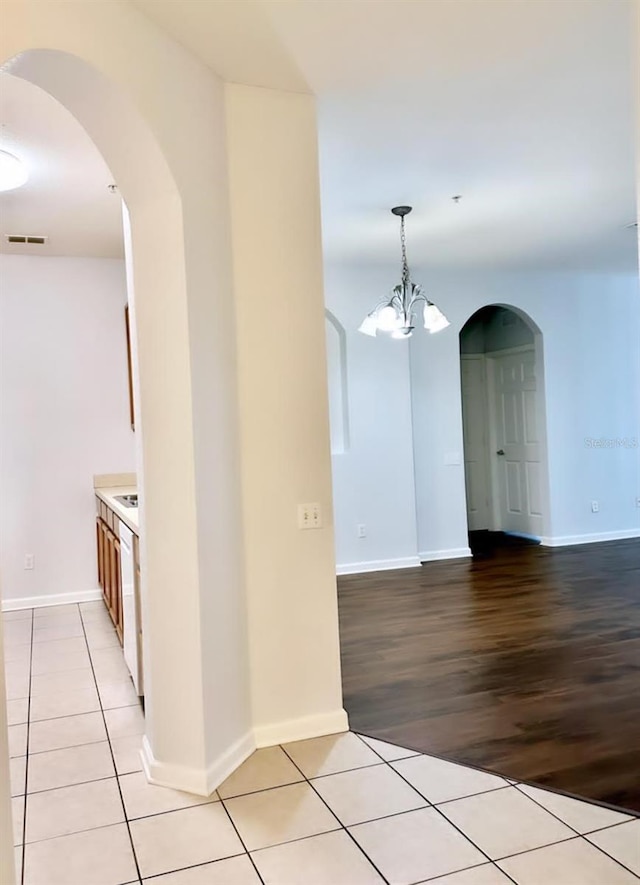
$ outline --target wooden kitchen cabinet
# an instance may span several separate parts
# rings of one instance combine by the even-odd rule
[[[122,645],[123,635],[122,597],[120,570],[120,543],[117,533],[118,521],[111,512],[102,502],[98,502],[98,515],[96,521],[96,528],[98,575],[99,584],[102,590],[105,604],[115,627],[120,642]]]

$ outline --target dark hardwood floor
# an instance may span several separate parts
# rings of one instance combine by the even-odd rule
[[[640,812],[640,540],[631,540],[557,549],[511,543],[505,546],[480,545],[478,559],[424,564],[421,568],[339,577],[339,600],[345,704],[353,730],[437,755]]]

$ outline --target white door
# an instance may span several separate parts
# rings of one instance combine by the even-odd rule
[[[543,533],[541,466],[541,449],[538,422],[536,365],[534,348],[493,358],[493,407],[496,428],[494,462],[498,493],[497,512],[500,530],[541,537]]]
[[[470,531],[489,529],[489,484],[487,450],[487,400],[486,391],[485,360],[483,355],[469,356],[461,355],[462,416],[463,420],[465,477],[468,525]]]

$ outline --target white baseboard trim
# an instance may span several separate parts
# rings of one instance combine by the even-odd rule
[[[342,575],[355,574],[407,568],[416,567],[420,566],[420,559],[416,556],[393,559],[381,560],[374,560],[341,564],[336,565],[336,575]]]
[[[640,538],[640,528],[627,530],[566,536],[544,537],[541,538],[541,545],[549,547],[561,547],[627,539]]]
[[[206,769],[199,769],[163,763],[156,760],[146,735],[142,739],[141,759],[146,778],[152,784],[171,788],[201,796],[208,796],[253,753],[256,747],[252,732],[247,732],[230,747]]]
[[[32,608],[38,608],[95,601],[102,599],[102,592],[99,588],[90,590],[70,593],[37,596],[12,599],[6,599],[2,601],[2,611],[13,611]]]
[[[258,748],[273,746],[279,744],[332,734],[338,734],[349,730],[348,716],[344,708],[328,713],[309,716],[254,728],[255,744]]]
[[[454,559],[467,558],[471,557],[472,553],[469,547],[463,547],[459,548],[454,548],[431,551],[420,552],[419,557],[421,562],[425,562]]]

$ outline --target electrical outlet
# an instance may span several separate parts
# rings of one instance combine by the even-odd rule
[[[30,554],[25,554],[24,559],[24,570],[34,570],[34,554],[28,553]]]
[[[596,500],[592,500],[591,503],[591,509],[592,513],[598,513],[599,511],[599,502]]]
[[[319,503],[315,502],[316,503],[300,504],[298,507],[298,527],[303,530],[310,529],[317,529],[322,527],[322,520],[321,507]]]
[[[366,538],[366,525],[364,524],[358,524],[357,529],[357,538],[362,539]]]

